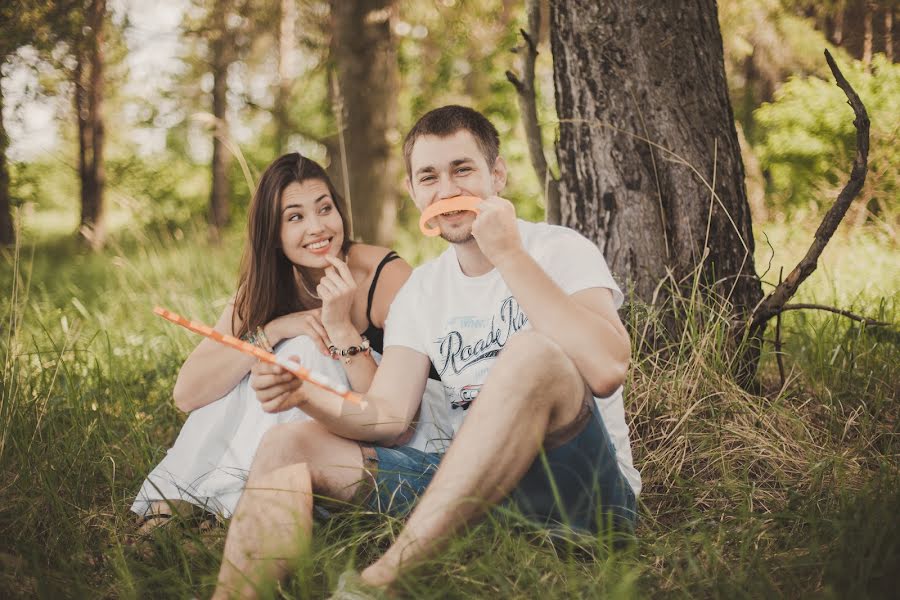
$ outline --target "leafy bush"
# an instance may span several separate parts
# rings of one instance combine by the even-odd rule
[[[800,208],[822,209],[831,203],[848,178],[856,148],[852,111],[843,92],[831,81],[814,76],[804,77],[792,77],[776,92],[775,102],[763,104],[753,115],[759,126],[753,141],[768,181],[767,196],[771,205],[788,212]],[[865,105],[871,121],[869,171],[865,187],[857,203],[889,222],[893,217],[900,181],[900,147],[896,142],[900,124],[900,65],[890,63],[881,55],[876,55],[870,73],[857,61],[840,67]]]

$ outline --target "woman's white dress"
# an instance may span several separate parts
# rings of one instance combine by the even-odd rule
[[[283,412],[270,414],[263,411],[254,391],[250,386],[250,377],[248,373],[235,388],[222,398],[190,413],[175,442],[162,461],[147,477],[131,508],[137,515],[146,516],[151,502],[166,499],[178,499],[190,502],[224,517],[232,515],[245,484],[254,455],[263,436],[273,425],[310,419],[308,415],[296,408]],[[296,355],[300,357],[302,365],[335,381],[347,384],[347,378],[340,362],[322,355],[308,337],[302,336],[284,342],[276,348],[276,354],[285,357]]]
[[[248,373],[234,389],[222,398],[190,413],[173,445],[161,462],[147,477],[130,509],[142,517],[146,515],[152,502],[167,499],[187,501],[225,518],[231,518],[245,485],[253,458],[264,434],[275,424],[311,419],[304,412],[296,408],[272,414],[263,411],[254,391],[250,386]],[[449,439],[435,424],[448,421],[442,385],[438,381],[428,380],[415,433],[407,445],[424,451],[443,452]],[[321,354],[311,339],[305,335],[282,342],[276,348],[276,354],[281,357],[298,356],[303,366],[332,380],[349,385],[342,363]],[[373,353],[377,362],[381,355]]]

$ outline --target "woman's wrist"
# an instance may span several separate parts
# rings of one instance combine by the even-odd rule
[[[336,326],[325,326],[326,331],[332,344],[338,348],[347,347],[359,344],[363,340],[360,334],[349,321],[347,323]]]
[[[278,326],[278,319],[275,319],[264,325],[262,329],[272,346],[274,346],[284,339]]]

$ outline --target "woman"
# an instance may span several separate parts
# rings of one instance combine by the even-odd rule
[[[324,170],[313,161],[295,153],[279,157],[263,173],[250,208],[248,242],[242,262],[237,291],[215,326],[218,331],[240,337],[285,356],[298,355],[303,365],[363,393],[369,387],[377,365],[371,351],[382,352],[383,327],[391,301],[411,272],[410,266],[389,249],[351,242],[346,207]],[[190,414],[175,443],[161,463],[150,473],[131,509],[144,518],[144,532],[165,522],[176,508],[180,514],[189,502],[226,518],[233,513],[254,454],[265,430],[278,423],[310,418],[297,409],[275,415],[263,412],[249,383],[249,372],[255,359],[205,338],[186,360],[178,376],[173,393],[176,405]]]

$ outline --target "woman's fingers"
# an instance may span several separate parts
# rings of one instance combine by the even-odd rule
[[[321,297],[323,301],[330,300],[334,297],[340,295],[340,288],[337,287],[335,283],[326,277],[323,277],[320,282],[317,288],[317,294]]]
[[[324,327],[318,319],[312,318],[308,323],[308,335],[313,341],[323,355],[329,356],[328,347],[331,343],[327,333]]]
[[[331,263],[340,276],[348,285],[355,286],[355,281],[347,264],[338,258],[326,255],[326,260]]]

